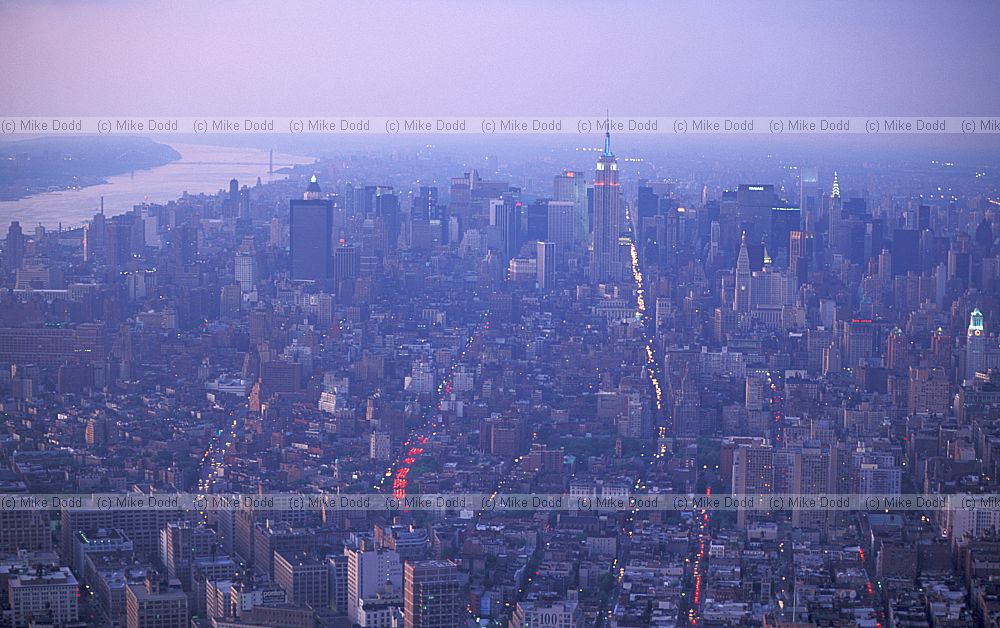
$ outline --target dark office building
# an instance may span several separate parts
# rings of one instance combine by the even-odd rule
[[[25,250],[23,233],[19,221],[12,221],[9,227],[7,235],[5,252],[7,265],[8,269],[14,269],[19,268],[24,258]]]
[[[807,281],[810,267],[814,254],[814,245],[815,236],[811,232],[796,230],[789,233],[788,258],[788,265],[789,269],[795,276],[799,284],[803,283]]]
[[[548,237],[548,207],[549,199],[540,199],[527,206],[526,217],[526,222],[525,241],[545,241]]]
[[[868,216],[867,203],[864,198],[852,197],[843,202],[841,214],[845,217],[851,217],[864,218]]]
[[[918,229],[922,231],[931,229],[931,208],[926,205],[920,205],[918,209]]]
[[[736,191],[737,213],[737,221],[740,231],[746,233],[748,242],[759,242],[768,236],[766,232],[770,224],[770,210],[777,205],[777,197],[773,185],[741,184]]]
[[[426,222],[432,219],[440,219],[438,204],[438,187],[421,186],[417,197],[415,198],[411,212],[411,220]]]
[[[640,220],[647,217],[652,217],[657,214],[659,207],[659,197],[650,186],[641,185],[638,189],[637,202],[637,214]]]
[[[779,260],[782,264],[788,257],[790,234],[794,231],[798,231],[801,227],[801,210],[796,207],[773,207],[770,211],[770,222],[767,246],[772,259]]]
[[[920,269],[920,244],[919,231],[912,229],[895,229],[893,237],[892,260],[892,269],[895,276],[905,275],[909,272],[919,273]]]
[[[321,190],[313,176],[302,200],[294,199],[290,201],[290,247],[291,279],[296,280],[319,281],[329,279],[332,275],[333,254],[332,241],[333,218],[332,205],[329,200],[321,199]]]
[[[341,245],[336,250],[334,260],[334,278],[339,281],[356,279],[359,275],[360,267],[360,247],[353,245]]]
[[[497,230],[498,236],[499,253],[502,257],[504,265],[517,254],[520,243],[520,225],[521,203],[511,195],[505,194],[499,199],[492,200],[490,208],[491,216],[491,226]]]
[[[171,237],[175,267],[179,272],[193,264],[197,256],[198,248],[198,236],[196,227],[189,224],[179,224],[171,231]],[[104,231],[106,235],[108,230],[107,224]]]
[[[537,280],[538,287],[543,290],[551,288],[554,282],[554,277],[556,258],[556,247],[554,242],[538,241],[536,246]]]
[[[401,220],[400,215],[399,197],[393,191],[392,186],[378,186],[375,193],[374,204],[377,234],[375,250],[383,253],[395,251],[398,247]]]
[[[143,223],[137,214],[128,213],[113,217],[107,224],[105,236],[105,261],[110,265],[116,268],[123,268],[135,255],[143,252],[144,244],[144,236]]]

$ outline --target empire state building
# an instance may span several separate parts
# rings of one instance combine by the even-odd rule
[[[622,279],[623,263],[619,240],[624,228],[625,214],[619,179],[618,164],[610,148],[610,134],[606,132],[604,150],[596,165],[593,200],[593,254],[591,262],[591,280],[595,283],[612,283]]]

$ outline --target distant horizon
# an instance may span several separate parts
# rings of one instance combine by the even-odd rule
[[[810,159],[824,161],[843,159],[870,160],[894,160],[920,162],[930,159],[957,159],[976,162],[982,165],[1000,165],[1000,135],[924,135],[912,134],[890,135],[791,135],[779,136],[757,135],[680,135],[624,133],[612,135],[616,149],[667,158],[674,154],[722,152],[734,159],[755,159],[766,155],[785,160]],[[187,145],[196,144],[229,148],[247,148],[320,157],[390,151],[421,151],[429,146],[435,149],[473,155],[491,153],[525,156],[525,150],[546,152],[579,149],[598,149],[603,143],[603,134],[592,133],[575,136],[537,134],[484,136],[476,135],[341,135],[332,138],[286,134],[263,135],[221,134],[133,135],[167,145]],[[18,142],[44,137],[56,139],[58,135],[0,135],[0,148]],[[732,154],[735,147],[747,153]]]

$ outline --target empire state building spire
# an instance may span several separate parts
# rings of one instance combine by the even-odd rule
[[[617,161],[610,149],[610,134],[606,130],[604,150],[597,162],[594,181],[593,220],[593,253],[591,259],[591,278],[594,283],[614,283],[621,279],[625,268],[619,241],[625,226],[625,209],[621,193]]]
[[[605,135],[605,142],[603,154],[604,157],[613,157],[610,147],[610,115],[609,110],[606,114],[606,122],[605,126],[606,130]]]

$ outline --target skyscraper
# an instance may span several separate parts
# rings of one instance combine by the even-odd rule
[[[536,263],[538,288],[543,290],[551,288],[554,278],[555,254],[555,245],[553,242],[537,241],[537,256]]]
[[[894,276],[905,276],[908,272],[919,273],[921,264],[920,247],[920,232],[914,229],[895,229],[893,233],[892,254],[892,270]]]
[[[617,282],[622,276],[622,263],[619,237],[624,227],[625,215],[620,187],[617,161],[610,149],[610,134],[606,132],[604,150],[597,163],[594,185],[594,235],[593,256],[591,262],[591,280],[595,283]]]
[[[554,200],[572,203],[572,237],[574,242],[579,242],[584,240],[590,232],[590,222],[588,214],[588,202],[586,181],[582,172],[570,171],[565,171],[561,174],[555,176],[553,194]]]
[[[800,168],[799,173],[799,207],[808,215],[814,214],[820,210],[820,192],[818,172],[817,168]]]
[[[828,245],[832,253],[846,253],[847,246],[849,243],[847,239],[848,235],[844,228],[842,212],[842,201],[838,173],[835,171],[829,199],[829,204]]]
[[[352,621],[357,622],[360,605],[363,600],[372,596],[380,589],[388,584],[397,591],[403,586],[403,577],[399,556],[396,551],[363,546],[359,547],[347,547],[344,551],[348,562],[347,605],[347,616]],[[411,565],[407,563],[408,571]]]
[[[739,184],[736,195],[737,223],[739,227],[754,244],[768,238],[771,208],[777,205],[778,198],[773,185],[767,184]]]
[[[445,243],[446,239],[441,219],[443,214],[442,209],[438,204],[438,187],[421,186],[417,195],[413,200],[410,213],[410,223],[409,244],[412,249],[430,249],[437,245]]]
[[[737,261],[735,276],[735,292],[733,304],[734,311],[741,313],[749,312],[751,303],[750,297],[751,283],[751,272],[745,232],[742,239]]]
[[[499,198],[490,201],[490,226],[496,235],[496,241],[503,264],[505,267],[507,262],[517,254],[520,244],[520,223],[521,203],[511,195],[505,194]]]
[[[773,488],[774,474],[774,465],[773,461],[774,453],[772,446],[765,442],[756,442],[749,445],[741,445],[733,452],[732,491],[733,495],[757,495],[770,494]],[[748,520],[748,511],[741,507],[738,512],[737,517],[738,525],[744,526]]]
[[[570,201],[554,201],[548,201],[547,216],[547,241],[554,243],[560,260],[564,259],[567,252],[574,243],[578,241],[575,235],[576,215],[577,207]]]
[[[411,212],[411,219],[415,221],[421,221],[425,222],[434,219],[440,219],[438,204],[438,188],[429,186],[420,186],[418,196],[414,199]]]
[[[376,186],[375,191],[373,209],[376,229],[375,250],[382,253],[389,253],[397,250],[400,230],[400,219],[399,198],[393,191],[392,186]]]
[[[811,261],[814,254],[814,234],[808,231],[794,230],[789,233],[789,255],[788,266],[791,273],[795,276],[799,283],[803,283],[807,280]]]
[[[332,244],[333,215],[331,201],[323,199],[321,190],[314,175],[301,200],[296,199],[290,200],[290,246],[291,280],[323,281],[330,278],[332,274],[333,251]]]
[[[841,354],[846,368],[855,368],[873,355],[874,349],[874,325],[871,319],[854,318],[849,321],[843,321]]]
[[[356,245],[339,245],[336,250],[334,260],[334,278],[339,281],[356,279],[359,275],[360,267],[360,247]]]
[[[524,205],[524,218],[521,222],[525,228],[523,235],[523,241],[527,242],[534,241],[543,241],[548,240],[548,215],[549,199],[538,199],[532,203]]]
[[[104,241],[106,226],[103,213],[97,213],[93,219],[84,225],[84,232],[83,249],[84,261],[90,262],[95,260],[100,256],[104,249]]]
[[[7,259],[7,268],[11,270],[19,268],[23,260],[25,252],[23,233],[20,225],[18,221],[12,221],[9,227],[6,239],[6,246],[5,251]]]
[[[795,494],[820,494],[834,492],[834,485],[832,471],[836,462],[836,448],[806,447],[793,453],[793,484],[790,491]],[[828,520],[828,512],[817,510],[803,510],[795,507],[792,514],[792,523],[796,526],[805,526],[812,527],[824,525]]]
[[[974,380],[977,371],[984,371],[986,367],[986,337],[982,312],[977,307],[970,313],[970,322],[967,331],[966,364],[965,380]]]
[[[238,204],[238,217],[242,220],[247,222],[250,218],[250,189],[245,185],[239,189]]]
[[[257,279],[257,262],[253,236],[246,236],[235,254],[234,274],[236,282],[240,285],[241,294],[248,294],[254,291]]]
[[[790,246],[790,234],[801,228],[801,211],[798,207],[777,206],[771,208],[769,215],[770,223],[767,239],[767,245],[774,258],[779,264],[783,264],[788,258],[787,254]]]

